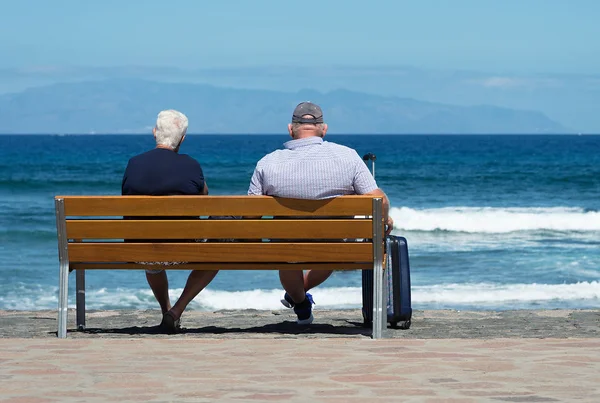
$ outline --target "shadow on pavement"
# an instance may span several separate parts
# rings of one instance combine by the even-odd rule
[[[182,335],[192,335],[196,334],[208,335],[212,334],[216,335],[231,334],[271,334],[294,335],[317,334],[344,335],[356,335],[371,336],[371,329],[363,327],[362,323],[346,321],[348,325],[336,326],[329,324],[313,324],[306,326],[299,325],[292,321],[284,321],[284,322],[253,327],[231,327],[207,326],[196,328],[188,328],[182,327],[178,332],[170,334]],[[88,328],[84,330],[68,330],[72,334],[80,333],[91,334],[100,334],[147,335],[169,334],[163,330],[160,326],[130,326],[132,327],[110,328]]]

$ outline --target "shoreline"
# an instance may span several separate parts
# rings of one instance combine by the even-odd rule
[[[182,331],[174,336],[159,332],[157,326],[162,318],[159,310],[116,310],[88,311],[86,317],[86,331],[75,331],[75,309],[68,309],[68,338],[75,338],[217,338],[221,339],[272,338],[370,338],[371,329],[363,327],[361,310],[315,310],[315,322],[309,326],[298,326],[295,322],[295,316],[291,310],[224,310],[212,312],[200,311],[186,311],[182,319]],[[483,339],[506,338],[600,338],[600,309],[588,309],[584,310],[566,309],[541,310],[487,311],[425,310],[413,311],[411,328],[406,330],[389,328],[384,332],[385,337],[397,339]],[[56,338],[57,312],[53,310],[30,311],[10,310],[0,310],[0,339],[13,338]]]

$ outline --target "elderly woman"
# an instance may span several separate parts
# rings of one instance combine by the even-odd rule
[[[179,154],[179,148],[184,140],[188,126],[188,119],[183,113],[173,110],[160,111],[153,133],[156,141],[156,148],[131,158],[125,171],[122,183],[122,195],[208,195],[208,188],[200,164],[193,158],[184,154]],[[146,270],[146,277],[149,285],[162,310],[163,316],[161,328],[168,332],[176,332],[180,325],[180,318],[189,303],[209,284],[216,275],[218,271],[192,271],[180,297],[175,304],[171,306],[168,290],[168,278],[165,270]],[[152,264],[167,264],[153,261]]]

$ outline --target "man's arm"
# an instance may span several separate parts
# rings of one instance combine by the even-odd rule
[[[357,194],[362,194],[366,195],[379,196],[383,198],[383,215],[386,226],[386,235],[390,234],[393,228],[393,219],[389,215],[390,203],[387,196],[377,185],[373,176],[366,165],[359,156],[355,153],[356,170],[354,180],[354,189]]]
[[[208,195],[209,193],[208,186],[205,180],[204,183],[203,189],[201,193],[201,195]]]
[[[385,231],[386,235],[389,235],[393,229],[393,225],[394,225],[392,217],[389,214],[390,205],[389,200],[386,194],[379,188],[371,192],[363,193],[366,195],[378,196],[383,198],[383,215],[385,223],[386,223],[386,227]]]
[[[247,195],[253,195],[257,196],[259,195],[263,195],[262,188],[262,177],[257,165],[254,171],[250,181],[249,189]],[[263,216],[249,216],[244,218],[253,219],[261,219]]]
[[[248,195],[263,195],[262,178],[261,172],[259,170],[258,165],[255,169],[251,178],[249,187],[248,191]]]

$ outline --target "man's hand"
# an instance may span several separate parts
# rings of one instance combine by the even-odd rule
[[[390,234],[392,232],[394,224],[393,220],[391,216],[388,216],[386,222],[385,232],[386,236]]]
[[[366,195],[379,196],[383,198],[383,216],[386,217],[385,226],[386,226],[385,231],[386,236],[390,234],[393,229],[393,219],[389,216],[390,204],[389,200],[386,194],[380,189],[375,190],[364,194]]]

